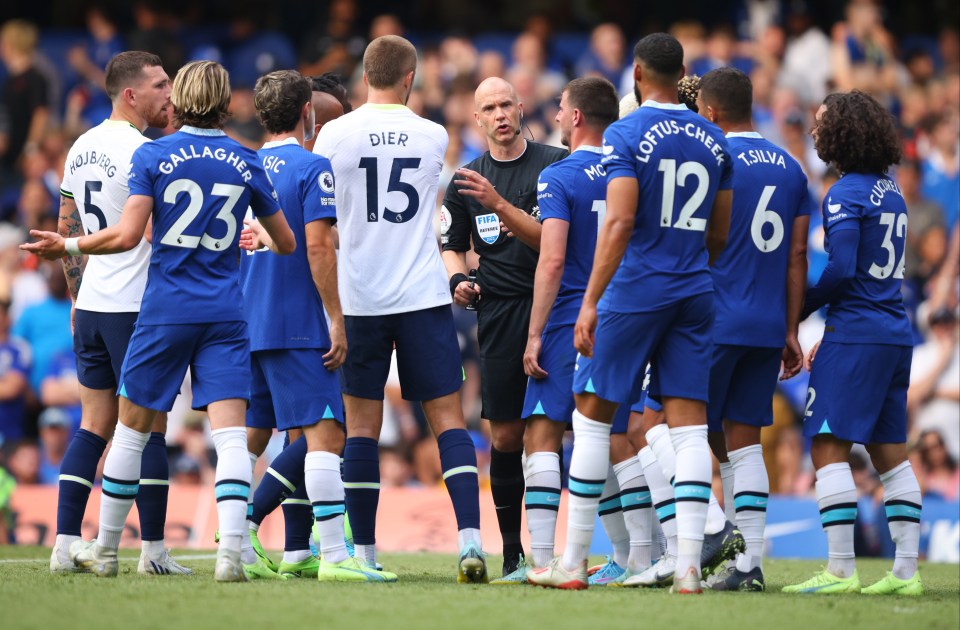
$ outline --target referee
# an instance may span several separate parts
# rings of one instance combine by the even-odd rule
[[[476,121],[487,136],[489,151],[456,172],[456,179],[448,186],[441,211],[443,255],[455,303],[464,306],[475,301],[477,307],[481,378],[482,417],[491,423],[492,446],[490,471],[492,492],[503,542],[503,576],[516,571],[523,554],[520,538],[524,480],[522,461],[524,423],[520,420],[527,381],[522,362],[530,316],[541,229],[539,224],[536,186],[541,169],[567,156],[567,151],[531,142],[521,136],[523,109],[513,85],[496,77],[484,80],[475,91]],[[470,246],[471,237],[480,261],[474,286],[467,281],[465,255]]]

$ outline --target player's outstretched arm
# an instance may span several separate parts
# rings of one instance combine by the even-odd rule
[[[803,368],[803,354],[798,337],[798,328],[800,321],[807,281],[807,246],[809,223],[809,215],[800,215],[794,219],[787,273],[786,308],[786,319],[787,335],[782,357],[783,369],[781,380],[792,378]]]
[[[82,221],[79,210],[73,198],[61,195],[58,223],[58,232],[64,239],[83,236],[84,232]],[[74,256],[68,255],[62,261],[64,273],[66,278],[73,304],[77,299],[85,265],[85,258],[81,256]]]
[[[541,236],[541,225],[537,220],[508,202],[499,194],[487,179],[475,171],[461,167],[456,173],[458,178],[453,182],[457,187],[461,195],[472,197],[486,209],[496,213],[507,230],[529,247],[539,251]]]
[[[288,255],[293,253],[296,249],[296,242],[295,237],[286,220],[282,210],[280,210],[270,215],[258,217],[260,224],[269,236],[272,242],[271,250],[280,255]]]
[[[726,245],[730,227],[733,194],[732,190],[718,190],[712,208],[706,235],[706,244],[709,256],[709,265],[712,266],[721,254]]]
[[[563,220],[550,218],[545,221],[542,228],[541,249],[534,281],[534,294],[526,348],[523,359],[525,373],[534,378],[545,378],[548,374],[538,363],[541,347],[541,337],[558,293],[564,269],[569,223]]]
[[[608,182],[606,199],[607,207],[605,218],[598,235],[593,266],[574,333],[576,349],[584,356],[591,357],[597,317],[596,308],[598,302],[620,264],[625,253],[635,221],[639,190],[638,180],[631,177],[616,177]]]
[[[31,230],[30,235],[39,240],[19,246],[22,250],[29,251],[49,260],[61,258],[68,253],[73,256],[79,256],[83,254],[98,255],[118,253],[133,249],[143,238],[147,223],[153,208],[153,198],[145,195],[132,195],[127,198],[119,223],[90,235],[65,239],[58,233]]]
[[[860,239],[859,221],[848,220],[832,227],[829,235],[831,246],[827,264],[818,282],[807,290],[801,315],[801,321],[833,300],[856,275],[857,255]]]
[[[314,283],[330,319],[329,331],[331,340],[331,348],[324,356],[325,367],[332,371],[338,369],[344,362],[347,351],[347,343],[344,321],[338,291],[336,243],[334,239],[332,221],[322,219],[305,224],[307,256]]]

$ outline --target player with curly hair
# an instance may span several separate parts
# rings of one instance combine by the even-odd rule
[[[828,539],[828,564],[825,570],[805,582],[785,587],[784,592],[816,594],[858,592],[874,595],[921,595],[924,589],[917,569],[922,494],[906,454],[906,401],[912,357],[911,327],[902,301],[901,286],[904,275],[904,249],[908,218],[903,195],[887,170],[902,157],[894,120],[873,97],[858,91],[828,96],[818,111],[812,133],[819,157],[843,173],[840,179],[829,191],[822,207],[830,259],[819,282],[807,291],[803,317],[826,305],[827,317],[823,341],[806,357],[811,372],[804,424],[804,435],[813,439],[811,453],[817,476],[816,490],[822,523]],[[857,491],[847,459],[853,443],[864,443],[883,484],[886,515],[896,550],[893,570],[877,583],[862,589],[855,563],[854,526],[857,515]]]

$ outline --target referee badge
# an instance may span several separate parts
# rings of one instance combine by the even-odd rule
[[[475,220],[478,234],[483,242],[489,245],[493,244],[499,239],[501,231],[499,218],[494,212],[488,214],[478,215]]]

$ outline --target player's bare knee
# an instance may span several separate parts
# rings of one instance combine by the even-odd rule
[[[258,456],[263,454],[270,439],[272,434],[272,429],[268,429],[247,427],[246,431],[247,437],[247,448],[249,452]]]
[[[151,432],[157,433],[166,434],[167,427],[168,423],[168,414],[165,412],[158,412],[154,420],[151,428]]]
[[[576,408],[579,413],[592,420],[608,424],[612,423],[618,404],[613,402],[605,400],[594,394],[584,393],[575,395]]]
[[[528,456],[533,453],[540,452],[558,452],[562,444],[563,433],[565,428],[565,423],[556,422],[544,416],[532,416],[525,421],[525,428],[522,439],[524,450]]]
[[[852,443],[840,440],[832,436],[824,435],[815,435],[812,441],[810,453],[814,466],[817,470],[831,464],[847,462],[852,447]]]
[[[907,449],[904,443],[894,444],[872,444],[865,446],[870,456],[872,464],[879,474],[883,474],[898,466],[903,462],[907,460]]]
[[[610,463],[615,465],[629,459],[637,454],[627,434],[611,435],[610,450]]]
[[[306,437],[307,445],[308,452],[322,451],[341,454],[343,450],[345,442],[345,435],[342,426],[336,420],[322,420],[316,424],[303,428],[303,433]]]

